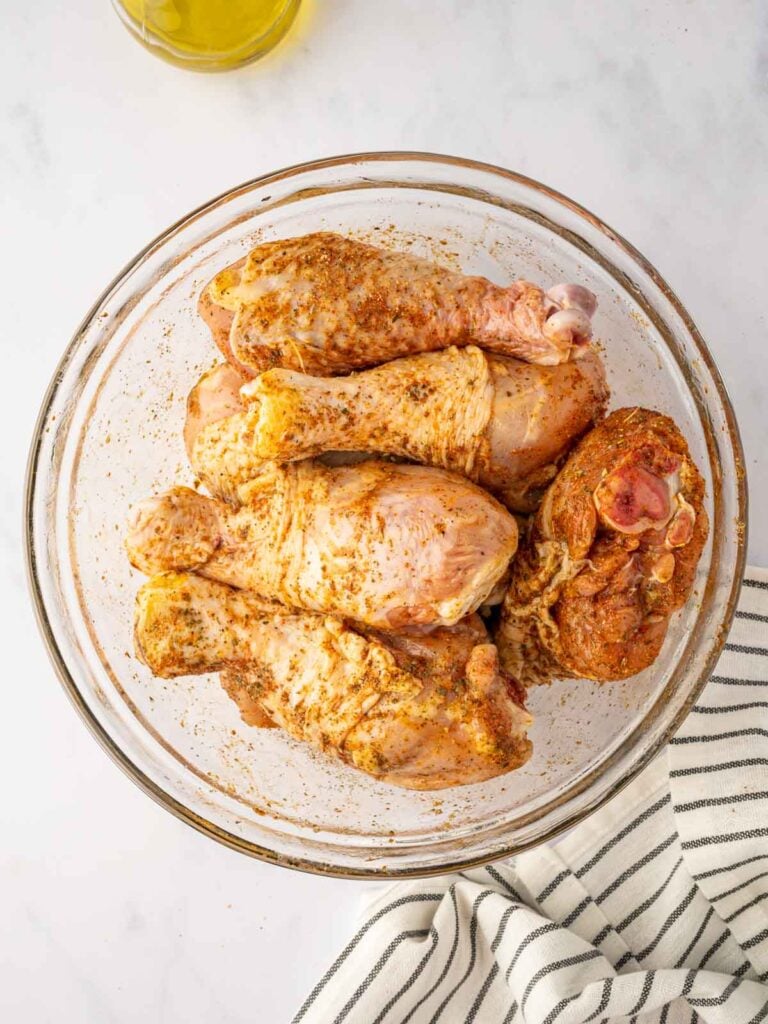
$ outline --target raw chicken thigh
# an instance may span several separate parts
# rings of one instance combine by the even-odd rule
[[[636,407],[615,411],[580,442],[549,489],[514,564],[497,639],[504,667],[525,684],[547,682],[559,674],[605,681],[629,677],[648,667],[660,653],[671,614],[685,603],[692,590],[696,568],[708,533],[703,480],[691,459],[686,442],[671,418]]]

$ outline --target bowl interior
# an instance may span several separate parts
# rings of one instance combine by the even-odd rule
[[[50,644],[76,700],[99,736],[149,791],[196,826],[251,853],[315,870],[345,873],[424,873],[497,856],[547,838],[601,802],[649,758],[690,704],[714,657],[729,617],[742,549],[738,444],[720,384],[689,322],[661,282],[597,221],[538,187],[482,167],[403,158],[320,164],[244,187],[198,213],[150,248],[91,312],[65,360],[43,414],[32,486],[32,569]],[[595,329],[604,351],[614,407],[634,403],[659,409],[676,418],[706,479],[713,536],[701,561],[695,598],[673,621],[662,655],[652,668],[631,680],[603,687],[582,681],[537,688],[530,695],[535,755],[523,769],[491,782],[428,794],[393,789],[327,760],[277,731],[246,727],[213,675],[160,681],[135,659],[132,648],[132,602],[142,579],[127,563],[122,544],[127,511],[136,500],[175,483],[193,483],[181,437],[186,395],[201,372],[218,360],[207,329],[195,312],[196,297],[209,277],[260,241],[327,229],[422,255],[501,282],[524,276],[546,287],[563,280],[585,284],[600,297]]]

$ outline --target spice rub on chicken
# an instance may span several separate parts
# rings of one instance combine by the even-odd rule
[[[138,591],[135,626],[136,653],[158,677],[215,672],[248,725],[280,729],[384,783],[433,790],[491,779],[524,764],[531,755],[524,687],[563,676],[604,681],[627,678],[648,667],[660,652],[672,614],[689,598],[708,531],[703,482],[677,425],[659,412],[627,407],[603,419],[609,396],[603,361],[590,341],[597,298],[578,284],[557,285],[547,291],[525,280],[503,286],[396,251],[323,232],[261,244],[205,285],[198,307],[226,361],[203,374],[189,395],[183,438],[199,491],[179,486],[137,504],[130,515],[126,545],[131,563],[152,578]],[[503,600],[493,642],[479,614]],[[518,521],[510,512],[531,515],[518,551]]]
[[[493,593],[516,550],[518,529],[514,518],[486,492],[459,476],[435,468],[367,461],[355,466],[327,467],[310,461],[286,465],[266,464],[262,473],[239,491],[244,504],[238,508],[180,486],[135,505],[129,521],[126,545],[131,564],[148,574],[172,570],[193,570],[206,577],[252,591],[290,606],[342,615],[375,626],[396,628],[407,625],[451,625],[476,609]]]
[[[505,668],[527,685],[565,676],[605,681],[627,678],[647,668],[659,654],[671,615],[685,603],[692,591],[696,568],[709,531],[704,504],[704,482],[689,454],[688,445],[673,420],[659,413],[635,407],[616,410],[581,440],[549,489],[515,560],[496,638]]]
[[[430,790],[479,782],[509,772],[529,759],[532,748],[526,734],[532,720],[523,705],[522,692],[499,668],[497,653],[477,615],[449,628],[441,627],[425,635],[361,630],[338,618],[287,609],[250,593],[190,574],[167,574],[153,577],[138,591],[134,629],[137,653],[156,675],[165,678],[223,670],[223,683],[249,722],[259,726],[278,725],[292,736],[382,781],[408,788]]]
[[[571,284],[559,284],[547,292],[525,280],[501,287],[482,277],[463,275],[408,253],[382,249],[328,231],[259,244],[242,260],[222,270],[204,289],[198,307],[223,355],[237,368],[251,376],[278,365],[314,374],[333,375],[420,352],[474,344],[490,351],[544,365],[556,365],[577,354],[589,340],[596,299],[586,288]]]
[[[455,471],[487,488],[514,511],[533,511],[569,445],[602,416],[608,394],[603,366],[597,353],[590,350],[577,360],[546,368],[484,352],[474,346],[406,357],[346,377],[316,377],[284,369],[270,369],[242,387],[240,378],[229,378],[237,387],[245,409],[227,424],[221,422],[206,437],[226,436],[230,452],[235,446],[242,454],[238,472],[247,476],[248,452],[255,467],[261,460],[292,461],[334,452],[367,452],[395,456]]]

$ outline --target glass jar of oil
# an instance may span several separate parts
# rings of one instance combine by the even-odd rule
[[[124,24],[141,43],[154,54],[170,62],[196,70],[223,70],[236,67],[257,59],[273,48],[288,31],[302,0],[113,0],[113,5]]]

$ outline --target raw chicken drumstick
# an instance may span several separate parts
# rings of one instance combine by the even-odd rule
[[[247,428],[247,424],[233,415],[245,411],[246,407],[241,400],[240,389],[246,380],[228,364],[222,362],[203,374],[188,396],[184,435],[185,445],[191,465],[198,477],[215,496],[237,503],[241,498],[241,489],[247,492],[247,486],[254,478],[274,469],[254,455]],[[371,458],[364,453],[328,452],[317,460],[329,466],[350,465]]]
[[[646,669],[660,653],[671,614],[685,603],[692,590],[696,568],[708,533],[708,520],[703,504],[705,487],[680,431],[670,418],[638,407],[614,411],[579,443],[548,491],[515,561],[496,639],[505,669],[527,685],[566,675],[604,681],[626,678]]]
[[[243,259],[219,273],[203,290],[199,307],[221,351],[236,368],[251,376],[277,365],[320,375],[334,375],[415,353],[471,344],[545,366],[564,362],[589,340],[596,299],[587,289],[576,285],[558,285],[547,293],[529,282],[517,281],[503,288],[481,277],[468,277],[406,253],[382,249],[331,233],[319,233],[260,244]]]
[[[362,636],[338,619],[305,612],[278,610],[252,595],[194,575],[172,574],[153,577],[138,593],[135,621],[136,653],[157,676],[168,677],[227,669],[227,684],[249,705],[294,736],[385,782],[415,789],[437,789],[483,781],[517,768],[530,757],[531,745],[525,734],[532,720],[522,704],[521,691],[499,671],[497,651],[477,621],[413,638]]]
[[[556,472],[557,462],[570,443],[601,417],[608,394],[600,358],[592,350],[577,361],[553,367],[541,367],[485,353],[474,346],[406,357],[348,377],[319,378],[284,369],[269,370],[242,388],[240,395],[248,404],[238,436],[252,439],[252,450],[258,458],[284,462],[319,455],[330,450],[374,452],[393,455],[459,472],[489,489],[514,510],[530,513]]]
[[[331,468],[308,461],[280,467],[270,463],[248,486],[244,505],[238,509],[181,486],[138,504],[132,512],[126,544],[131,564],[148,574],[171,570],[195,570],[203,576],[253,591],[288,606],[338,614],[387,629],[414,624],[453,624],[485,602],[505,572],[518,544],[515,519],[487,493],[461,477],[433,468],[368,461],[356,466]]]

